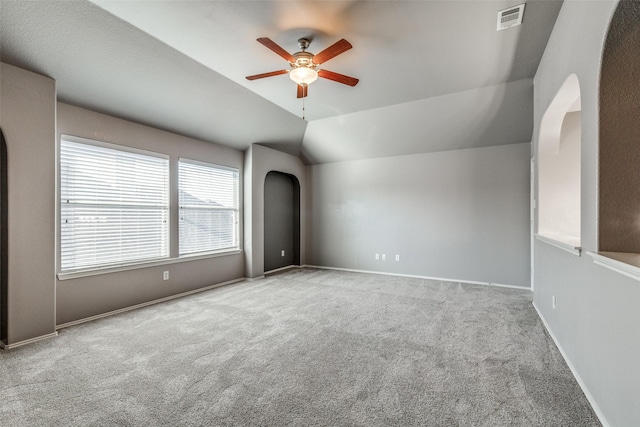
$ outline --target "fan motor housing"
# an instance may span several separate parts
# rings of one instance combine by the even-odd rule
[[[302,66],[307,67],[315,67],[315,63],[314,65],[312,61],[314,55],[308,52],[303,51],[292,54],[296,61],[291,66],[298,67]]]

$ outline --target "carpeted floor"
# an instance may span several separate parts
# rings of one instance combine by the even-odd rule
[[[0,353],[0,423],[7,426],[313,426],[598,426],[598,420],[532,307],[529,291],[315,269],[296,269],[251,282],[244,282],[62,330],[57,338]]]

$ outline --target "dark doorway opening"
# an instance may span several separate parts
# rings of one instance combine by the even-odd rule
[[[273,171],[268,173],[265,179],[264,198],[264,271],[266,272],[293,265],[300,265],[300,187],[298,179],[292,175]]]

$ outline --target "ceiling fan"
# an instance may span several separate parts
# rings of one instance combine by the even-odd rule
[[[316,68],[321,64],[352,48],[352,46],[347,40],[342,39],[315,55],[306,51],[310,43],[310,39],[302,38],[298,40],[300,51],[293,54],[289,53],[269,38],[263,37],[256,40],[289,62],[290,69],[279,70],[245,77],[249,80],[254,80],[288,73],[290,78],[297,84],[297,98],[305,98],[308,94],[308,85],[315,81],[319,77],[331,80],[354,87],[359,81],[359,79],[330,71]]]

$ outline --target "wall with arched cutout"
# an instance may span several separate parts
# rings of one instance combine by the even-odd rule
[[[640,335],[632,325],[640,325],[640,311],[636,308],[640,297],[640,283],[620,270],[612,271],[601,262],[602,256],[598,255],[599,208],[604,189],[599,187],[601,131],[601,75],[606,39],[620,28],[617,19],[624,18],[631,27],[638,27],[640,15],[620,14],[618,9],[632,6],[640,10],[640,1],[614,1],[590,2],[568,1],[564,2],[534,79],[534,153],[537,157],[543,117],[568,76],[574,72],[579,78],[581,101],[581,245],[583,249],[579,257],[564,251],[542,240],[534,240],[534,306],[567,362],[603,425],[640,425],[640,407],[635,404],[640,394]],[[640,49],[627,51],[625,55],[636,56]]]
[[[245,272],[246,278],[258,278],[264,275],[265,268],[264,259],[265,237],[264,222],[265,202],[264,185],[266,177],[269,172],[276,171],[294,176],[299,183],[300,191],[300,235],[298,240],[300,245],[299,254],[299,264],[305,265],[306,255],[306,176],[305,167],[300,158],[254,143],[245,153],[244,182],[244,224],[246,224],[244,231]]]
[[[575,247],[581,247],[581,116],[581,96],[578,78],[574,73],[567,77],[550,104],[541,121],[538,145],[538,189],[537,232],[541,235]]]
[[[600,83],[600,112],[598,226],[598,250],[610,252],[640,253],[640,54],[640,6],[638,2],[624,1],[619,4],[606,39],[602,60]]]

